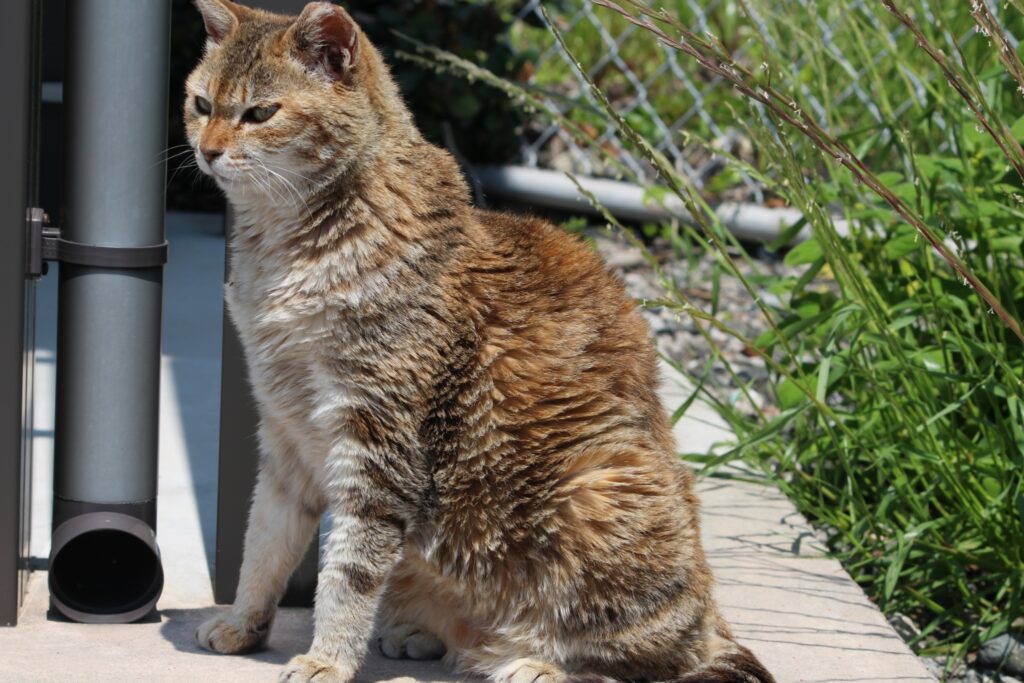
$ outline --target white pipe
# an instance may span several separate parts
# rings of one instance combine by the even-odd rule
[[[596,210],[568,176],[561,172],[517,166],[482,165],[473,168],[485,192],[551,208],[595,214]],[[690,222],[691,216],[677,196],[670,195],[663,205],[651,200],[645,201],[645,189],[632,183],[604,179],[580,177],[578,182],[617,218],[640,222],[661,221],[673,216]],[[725,227],[740,239],[761,242],[769,242],[777,238],[784,228],[793,224],[802,218],[802,212],[791,208],[772,209],[758,205],[727,202],[715,206],[715,212]],[[834,221],[838,233],[844,235],[848,233],[847,220],[838,219]],[[793,241],[805,241],[810,235],[809,229],[804,226]]]

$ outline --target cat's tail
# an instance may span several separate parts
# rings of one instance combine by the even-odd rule
[[[698,668],[677,678],[658,683],[776,683],[774,678],[749,649],[731,641],[730,647],[722,650]],[[584,674],[578,673],[567,676],[566,683],[620,683],[614,679],[595,674]]]
[[[672,683],[776,683],[774,678],[751,651],[733,641],[731,648],[717,655],[696,670],[674,679]]]

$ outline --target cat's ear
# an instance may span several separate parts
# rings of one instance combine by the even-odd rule
[[[295,56],[309,68],[324,74],[333,80],[343,80],[355,63],[358,51],[359,31],[354,21],[342,7],[326,2],[311,2],[306,6],[289,31]]]
[[[215,43],[220,43],[237,28],[242,8],[230,0],[194,0],[197,7],[202,14],[206,31],[209,39]]]

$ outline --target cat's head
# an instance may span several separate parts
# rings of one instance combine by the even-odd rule
[[[187,135],[200,169],[213,177],[229,196],[263,196],[284,198],[305,193],[309,184],[340,173],[373,154],[386,129],[387,110],[397,97],[379,56],[349,14],[342,8],[328,2],[310,2],[298,17],[287,17],[245,7],[230,0],[194,0],[204,19],[208,37],[205,56],[187,80],[184,113]]]

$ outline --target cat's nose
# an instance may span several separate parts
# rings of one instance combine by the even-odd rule
[[[207,163],[212,163],[214,160],[223,155],[224,151],[223,149],[207,148],[202,148],[201,152]]]

